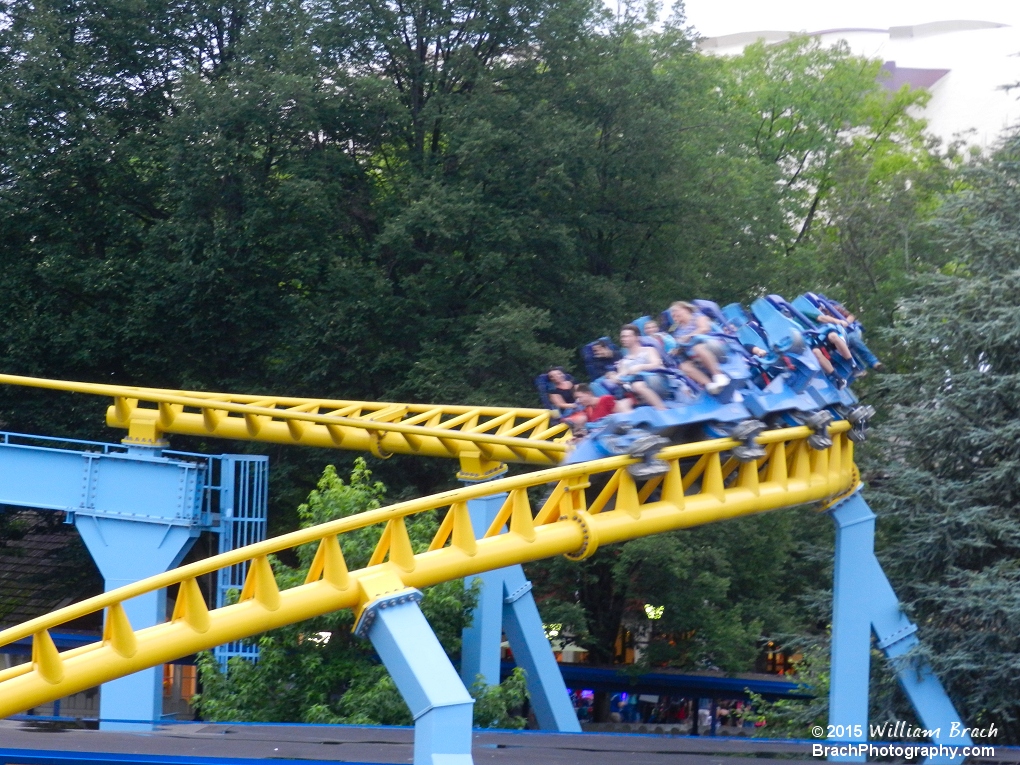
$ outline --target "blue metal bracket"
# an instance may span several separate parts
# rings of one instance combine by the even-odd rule
[[[362,614],[356,627],[356,634],[367,635],[411,711],[415,726],[414,745],[414,765],[473,765],[471,751],[474,702],[418,606],[421,595],[417,590],[406,590],[371,603]]]
[[[929,665],[909,651],[919,644],[916,627],[903,613],[897,597],[874,552],[875,515],[864,500],[859,489],[827,510],[837,526],[833,594],[832,650],[829,710],[829,724],[838,735],[829,741],[864,742],[868,740],[868,693],[870,669],[871,633],[875,635],[877,645],[889,660],[924,729],[934,732],[932,743],[958,748],[973,745],[969,735],[950,737],[951,731],[963,729],[961,718]],[[961,762],[963,756],[928,757],[929,764]],[[830,757],[835,761],[863,762],[867,758],[862,754],[849,757]]]
[[[529,698],[540,729],[564,732],[582,732],[561,673],[556,662],[531,591],[531,585],[519,564],[465,579],[465,587],[471,587],[473,581],[481,581],[478,606],[474,610],[472,624],[463,631],[461,674],[464,685],[470,687],[480,675],[488,685],[498,684],[500,675],[500,647],[504,630],[518,666],[525,670]],[[479,539],[487,531],[506,498],[506,494],[499,494],[467,502],[473,528]]]

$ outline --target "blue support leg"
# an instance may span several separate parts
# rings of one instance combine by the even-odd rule
[[[525,670],[530,701],[540,729],[581,733],[581,728],[562,676],[545,633],[530,587],[520,564],[504,569],[503,594],[503,625],[517,664]]]
[[[198,530],[185,526],[167,526],[78,514],[75,519],[75,525],[104,578],[104,588],[108,591],[163,572],[178,565],[197,538]],[[100,700],[100,729],[105,730],[150,730],[162,717],[163,670],[160,665],[107,683],[102,686]],[[133,598],[124,603],[125,612],[132,626],[137,630],[164,622],[166,618],[166,597],[165,590]]]
[[[869,601],[874,583],[860,579],[861,562],[873,555],[874,515],[858,494],[829,511],[836,523],[836,537],[834,571],[832,636],[829,705],[829,722],[836,734],[835,740],[842,742],[863,742],[868,740],[868,707],[871,639],[869,611]],[[860,755],[837,760],[863,762],[867,757]]]
[[[889,660],[924,729],[933,731],[932,742],[949,748],[938,756],[928,758],[925,763],[957,763],[963,760],[958,748],[973,744],[968,736],[951,736],[951,731],[963,729],[961,718],[939,681],[925,661],[907,654],[918,642],[917,629],[903,613],[896,595],[874,553],[875,516],[858,491],[828,510],[836,524],[836,558],[833,597],[834,608],[829,723],[846,734],[837,738],[841,741],[862,741],[868,738],[868,689],[871,631],[875,634],[877,645]],[[839,760],[864,761],[865,757],[861,755]]]
[[[540,729],[564,732],[581,732],[581,728],[545,632],[528,582],[520,564],[471,578],[482,582],[478,605],[473,613],[472,625],[463,631],[461,678],[469,688],[480,674],[489,685],[499,683],[499,650],[504,630],[518,666],[525,670],[530,701]],[[469,501],[468,506],[476,536],[480,539],[493,521],[506,498],[506,493]],[[464,586],[472,586],[467,579]]]
[[[475,582],[480,583],[477,605],[472,614],[472,622],[462,633],[461,679],[466,687],[471,688],[480,675],[487,685],[498,685],[500,681],[500,648],[502,640],[503,588],[503,571],[495,570],[465,579],[465,588],[471,588]],[[477,537],[481,538],[492,522],[506,498],[506,492],[470,501],[468,505],[472,526]]]
[[[405,591],[394,596],[377,601],[362,615],[357,632],[367,635],[409,707],[415,724],[414,765],[473,765],[471,751],[473,701],[417,604],[422,596],[416,591]]]
[[[160,442],[132,443],[128,438],[123,446],[4,433],[0,437],[0,505],[64,512],[66,521],[75,525],[104,578],[107,591],[176,567],[202,531],[227,531],[226,545],[220,551],[264,538],[265,498],[268,465],[266,458],[225,455],[218,459],[196,454],[164,453]],[[102,729],[149,730],[162,716],[162,668],[156,667],[103,685],[100,709]],[[130,623],[138,630],[166,620],[166,596],[163,592],[137,597],[123,604]],[[218,490],[224,522],[217,524],[211,512],[211,496]],[[213,480],[215,460],[221,460],[220,485],[206,485]]]

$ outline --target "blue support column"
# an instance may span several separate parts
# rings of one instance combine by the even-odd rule
[[[972,740],[966,736],[949,738],[954,725],[963,728],[960,716],[927,663],[907,653],[918,644],[917,629],[902,611],[898,599],[874,553],[875,516],[858,491],[831,507],[828,511],[836,524],[836,549],[833,598],[832,654],[829,723],[842,733],[836,740],[850,742],[868,741],[868,688],[870,669],[871,632],[875,634],[877,645],[889,660],[924,729],[936,731],[931,742],[949,747],[971,746]],[[928,757],[926,764],[962,762],[961,755]],[[829,759],[862,762],[867,758],[863,755]]]
[[[829,511],[836,524],[829,710],[829,723],[842,733],[850,734],[837,736],[839,741],[868,741],[868,711],[871,639],[869,607],[872,583],[859,580],[861,563],[873,554],[874,515],[857,494]],[[846,758],[850,761],[866,761],[862,757]]]
[[[6,433],[0,445],[0,504],[64,512],[67,522],[74,523],[98,567],[108,590],[163,572],[179,564],[203,529],[210,528],[211,521],[204,502],[208,460],[165,458],[158,445],[119,447],[91,442],[64,442]],[[102,729],[148,730],[162,718],[162,667],[156,667],[104,685],[101,691],[100,713]],[[127,601],[123,607],[134,628],[145,628],[166,621],[165,593],[154,593]],[[63,448],[16,442],[20,440],[49,442]]]
[[[163,572],[180,564],[200,533],[204,475],[194,466],[164,458],[159,447],[132,447],[124,454],[110,456],[91,465],[88,501],[72,515],[76,527],[104,579],[104,588],[108,591]],[[102,685],[100,699],[100,729],[105,730],[150,730],[162,717],[163,669],[160,665]],[[125,613],[135,630],[152,626],[166,621],[166,593],[162,591],[141,596],[125,602]]]
[[[480,674],[488,685],[498,684],[502,635],[504,630],[517,664],[525,670],[530,701],[540,729],[564,732],[582,732],[545,632],[528,582],[519,564],[464,580],[467,588],[474,582],[481,581],[478,605],[473,613],[472,624],[463,631],[461,678],[469,688]],[[469,501],[468,506],[476,536],[480,539],[492,523],[506,498],[506,494],[500,494]]]
[[[530,701],[540,729],[581,733],[581,727],[548,640],[527,579],[520,564],[503,569],[503,626],[518,666],[525,670]]]
[[[163,572],[180,564],[197,537],[197,530],[182,526],[164,526],[83,515],[78,515],[75,525],[104,578],[104,589],[108,591]],[[163,667],[158,666],[103,684],[100,698],[100,729],[105,730],[153,730],[153,724],[162,718]],[[124,603],[124,610],[132,626],[137,629],[153,626],[166,621],[166,592],[162,590],[131,599]]]
[[[472,623],[462,631],[461,679],[466,687],[471,688],[480,676],[487,685],[498,685],[500,681],[500,660],[503,625],[503,570],[495,570],[464,579],[465,588],[469,589],[479,583],[478,603],[472,614]],[[506,492],[468,501],[468,507],[472,525],[477,537],[481,538],[492,522],[506,498]]]
[[[406,590],[401,593],[375,601],[361,616],[355,633],[370,640],[411,711],[415,726],[414,751],[414,765],[473,765],[471,751],[473,701],[417,604],[422,599],[418,590]]]

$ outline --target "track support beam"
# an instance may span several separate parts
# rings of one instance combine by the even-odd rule
[[[950,737],[950,731],[963,729],[961,718],[928,663],[909,651],[919,644],[917,629],[903,613],[897,597],[874,552],[875,515],[862,497],[860,488],[827,510],[836,525],[829,722],[837,735],[828,742],[862,743],[869,740],[868,713],[871,637],[873,631],[879,648],[889,660],[924,729],[935,732],[931,739],[933,743],[956,749],[973,745],[969,736]],[[927,758],[928,765],[963,762],[962,756]],[[866,755],[829,758],[833,761],[865,762]]]
[[[550,646],[528,581],[521,565],[514,565],[465,579],[465,587],[472,587],[474,582],[480,582],[479,600],[473,615],[472,624],[463,631],[461,678],[466,686],[471,687],[480,675],[488,685],[498,684],[500,679],[500,647],[504,630],[518,666],[525,670],[530,702],[541,730],[581,733],[581,728]],[[472,524],[477,537],[481,538],[494,520],[508,495],[503,493],[468,501]]]
[[[368,606],[359,621],[358,635],[365,632],[411,711],[415,726],[413,765],[474,765],[471,753],[473,710],[474,702],[457,675],[456,671],[417,604],[421,597],[417,590],[406,590],[394,596],[381,599]]]

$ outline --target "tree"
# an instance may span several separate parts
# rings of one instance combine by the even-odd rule
[[[828,561],[810,554],[812,547],[831,540],[831,531],[823,518],[804,510],[786,510],[640,539],[599,550],[591,559],[577,563],[559,559],[531,564],[529,571],[543,597],[540,604],[545,622],[562,624],[564,631],[589,650],[595,663],[614,663],[615,645],[622,626],[648,625],[648,640],[641,667],[667,666],[685,669],[719,669],[727,672],[752,671],[765,635],[788,634],[812,627],[799,602],[822,576]]]
[[[729,62],[726,94],[745,121],[745,144],[764,162],[774,165],[784,211],[794,226],[783,244],[789,254],[806,239],[817,219],[825,217],[825,202],[835,186],[837,167],[848,155],[860,159],[897,153],[924,154],[923,122],[910,114],[911,108],[925,105],[929,96],[924,90],[911,90],[908,85],[891,94],[880,83],[881,61],[852,55],[845,40],[825,49],[817,38],[800,36],[776,45],[755,42]]]
[[[912,280],[945,264],[945,252],[935,239],[929,223],[954,185],[959,159],[954,145],[943,152],[933,138],[923,150],[905,150],[899,142],[888,146],[886,151],[864,156],[851,154],[838,159],[833,170],[833,187],[825,204],[826,215],[804,245],[796,283],[807,289],[830,292],[855,309],[872,330],[891,325],[898,298],[912,290]],[[868,341],[883,342],[874,331]]]
[[[411,725],[412,719],[394,684],[368,643],[352,636],[353,612],[344,610],[266,633],[257,639],[260,653],[256,663],[234,658],[224,674],[212,654],[203,654],[198,663],[203,690],[194,703],[205,719],[242,721]],[[364,460],[358,458],[348,483],[339,478],[333,465],[326,468],[317,488],[297,511],[304,528],[378,508],[386,490],[380,483],[373,482]],[[475,600],[459,579],[427,588],[421,607],[432,627],[452,658],[459,652],[461,631],[468,622]],[[476,698],[475,723],[482,727],[522,727],[524,721],[513,712],[522,705],[526,694],[523,676],[518,672],[492,689],[479,682],[472,690]],[[339,538],[345,559],[352,568],[365,567],[381,535],[381,525],[343,533]],[[278,583],[284,588],[302,584],[314,559],[316,544],[298,547],[296,567],[277,559],[271,560]],[[415,552],[424,552],[438,527],[433,511],[407,517],[407,528]]]
[[[1020,603],[1018,599],[1020,543],[1017,503],[1020,496],[1019,333],[1015,318],[1020,305],[1020,135],[1014,132],[991,157],[964,170],[962,189],[949,198],[937,221],[937,234],[952,265],[919,283],[916,294],[901,302],[890,338],[899,350],[899,372],[883,380],[883,406],[888,416],[878,431],[880,449],[866,462],[870,498],[879,513],[882,548],[879,556],[912,619],[921,626],[924,650],[967,724],[983,726],[994,722],[1001,732],[996,744],[1020,742],[1020,710],[1014,690],[1020,677]]]

